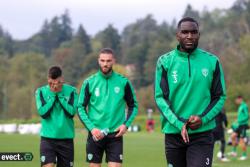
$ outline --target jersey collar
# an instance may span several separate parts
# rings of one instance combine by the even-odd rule
[[[191,53],[183,52],[179,50],[180,46],[181,45],[177,45],[176,49],[175,50],[175,51],[179,56],[184,57],[188,57],[189,54],[191,56],[194,55],[198,52],[199,49],[197,48]]]
[[[106,79],[107,79],[112,77],[114,72],[113,73],[113,69],[111,73],[107,74],[107,75],[102,73],[100,69],[98,72],[98,73],[100,76]]]

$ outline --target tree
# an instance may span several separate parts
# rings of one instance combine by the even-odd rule
[[[112,48],[114,50],[117,60],[120,61],[121,59],[121,54],[120,56],[121,50],[121,38],[119,34],[117,29],[115,29],[110,23],[105,29],[97,34],[96,37],[101,42],[102,48],[107,47]]]
[[[63,69],[63,71],[66,82],[75,86],[78,82],[78,80],[87,72],[86,68],[91,65],[90,64],[86,64],[84,63],[88,60],[88,56],[85,52],[85,49],[83,44],[76,40],[73,40],[69,47],[65,47],[64,49],[63,47],[56,49],[53,53],[53,57],[52,55],[53,61],[54,63],[60,65]]]
[[[39,34],[41,37],[42,42],[41,40],[42,53],[43,53],[47,56],[49,56],[51,54],[51,50],[52,48],[51,43],[52,41],[51,40],[50,33],[51,29],[50,31],[50,26],[48,20],[46,19]]]
[[[5,57],[0,57],[0,79],[1,77],[0,84],[0,119],[6,117],[7,109],[8,111],[7,105],[8,101],[7,90],[7,77],[6,73],[7,74],[9,70],[9,62],[7,58]]]
[[[10,34],[6,31],[5,32],[1,26],[0,24],[0,55],[4,55],[8,57],[12,57],[14,53],[13,44],[13,40]]]
[[[50,24],[50,31],[49,35],[50,33],[51,44],[51,48],[55,48],[59,47],[60,43],[62,42],[61,39],[61,35],[62,37],[61,33],[62,33],[61,29],[61,25],[59,21],[59,19],[57,16],[53,18]]]
[[[61,18],[61,35],[60,42],[68,41],[72,39],[72,33],[73,35],[71,25],[71,19],[69,15],[69,11],[68,10],[64,10],[66,11],[61,15],[60,20]]]
[[[10,67],[8,73],[7,79],[8,105],[8,110],[7,115],[11,118],[21,118],[28,119],[36,115],[36,111],[34,97],[35,89],[40,86],[46,83],[47,73],[47,63],[44,56],[38,54],[30,53],[28,54],[23,54],[17,55],[10,60]]]
[[[77,41],[78,42],[83,45],[84,51],[85,54],[89,54],[92,50],[90,38],[88,34],[86,32],[82,25],[80,23],[80,25],[76,33],[75,38]]]
[[[199,12],[194,10],[193,9],[191,5],[189,4],[188,4],[185,11],[183,15],[183,17],[191,17],[197,20],[199,20],[200,19],[199,14]]]

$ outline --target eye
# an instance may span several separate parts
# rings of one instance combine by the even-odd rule
[[[198,30],[189,31],[192,33],[190,34],[198,34]]]
[[[198,34],[198,30],[182,30],[181,33],[186,35],[187,34],[192,33],[190,34],[196,35],[194,34]]]
[[[181,33],[184,34],[188,34],[190,32],[187,30],[182,30]]]

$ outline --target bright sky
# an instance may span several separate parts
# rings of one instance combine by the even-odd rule
[[[2,0],[0,6],[0,25],[11,34],[14,39],[25,39],[39,31],[45,19],[51,20],[55,15],[59,16],[67,9],[69,10],[73,28],[76,30],[80,23],[83,25],[88,34],[94,35],[99,31],[104,29],[109,24],[111,24],[121,32],[124,27],[130,23],[134,23],[138,19],[144,18],[148,14],[152,14],[155,19],[160,23],[163,21],[171,22],[175,18],[180,19],[188,3],[191,4],[194,9],[201,11],[205,7],[210,11],[215,8],[226,9],[231,7],[236,0]]]

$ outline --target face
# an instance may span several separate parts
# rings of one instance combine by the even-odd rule
[[[178,30],[176,34],[176,37],[179,42],[181,51],[190,53],[197,48],[200,35],[198,25],[196,23],[188,21],[184,22],[182,22],[179,29]]]
[[[114,63],[114,59],[112,54],[102,53],[99,55],[98,61],[100,69],[101,70],[103,74],[107,74],[111,72],[112,71],[112,67]]]
[[[242,100],[241,98],[236,98],[235,101],[236,104],[239,105],[241,104]]]
[[[49,78],[48,79],[48,83],[50,87],[50,90],[54,92],[59,92],[63,89],[62,88],[64,81],[63,77],[59,77],[55,79]]]

